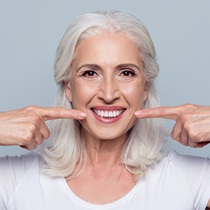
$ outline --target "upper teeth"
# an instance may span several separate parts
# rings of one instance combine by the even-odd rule
[[[123,111],[124,110],[120,110],[108,111],[98,110],[94,109],[94,111],[98,116],[103,117],[116,117],[120,115]]]

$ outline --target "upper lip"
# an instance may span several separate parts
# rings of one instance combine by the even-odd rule
[[[93,109],[97,110],[106,111],[113,111],[124,110],[127,108],[120,106],[95,106],[90,109],[94,110]]]

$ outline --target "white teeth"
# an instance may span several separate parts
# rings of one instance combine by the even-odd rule
[[[109,117],[114,117],[114,113],[110,112],[109,113]]]
[[[109,111],[105,111],[93,109],[93,110],[99,117],[112,118],[117,117],[124,111],[122,110]]]
[[[104,116],[105,117],[109,117],[109,112],[105,111]]]

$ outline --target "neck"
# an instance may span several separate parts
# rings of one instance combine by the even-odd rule
[[[123,150],[126,139],[126,136],[124,136],[120,138],[109,140],[111,139],[107,140],[96,139],[89,135],[88,136],[86,135],[84,139],[85,139],[87,155],[88,155],[88,163],[89,163],[95,166],[97,165],[110,166],[117,164],[121,164],[121,158],[122,150]]]

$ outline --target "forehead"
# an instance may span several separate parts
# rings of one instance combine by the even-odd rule
[[[87,63],[108,64],[118,65],[122,63],[130,63],[139,64],[139,66],[142,62],[141,57],[141,53],[137,46],[123,33],[114,33],[104,32],[84,39],[80,42],[76,48],[74,58],[74,63],[83,65],[81,64]]]

